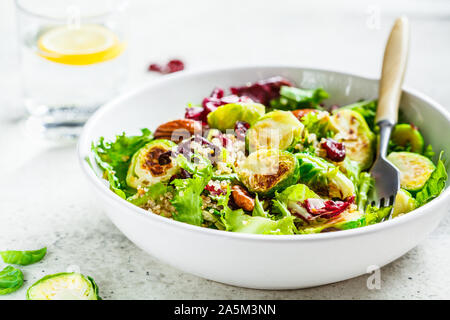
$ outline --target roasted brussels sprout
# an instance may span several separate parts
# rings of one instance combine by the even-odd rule
[[[416,153],[406,152],[393,152],[388,155],[387,159],[400,171],[400,186],[408,191],[417,191],[421,189],[429,178],[434,170],[435,166],[431,160],[423,156]]]
[[[15,268],[11,266],[7,266],[7,267],[0,271],[0,295],[3,295],[11,293],[17,290],[23,285],[24,279],[23,274],[20,270]]]
[[[246,135],[246,141],[248,149],[251,152],[261,149],[276,149],[285,150],[292,146],[296,140],[301,135],[304,126],[291,112],[276,110],[278,111],[273,111],[266,114],[250,127]]]
[[[212,128],[216,128],[223,131],[227,129],[233,129],[237,121],[243,121],[249,123],[250,125],[256,122],[260,117],[264,115],[265,111],[265,106],[261,104],[257,103],[229,103],[231,104],[226,104],[219,107],[207,115],[208,125]]]
[[[250,154],[247,158],[237,169],[237,173],[240,180],[247,188],[251,192],[255,192],[262,196],[266,196],[273,195],[275,191],[280,191],[292,184],[296,183],[299,177],[299,165],[294,155],[288,152],[275,149],[262,149]]]
[[[296,156],[300,165],[300,177],[299,181],[305,184],[315,191],[328,197],[344,199],[355,194],[355,189],[352,181],[343,174],[337,167],[323,159],[308,153],[298,153]]]
[[[392,217],[396,217],[403,214],[407,213],[415,209],[417,206],[416,200],[412,197],[410,193],[402,189],[400,189],[397,194],[396,197],[394,204],[392,215]]]
[[[27,300],[101,300],[98,294],[98,288],[95,282],[91,277],[76,273],[56,273],[58,274],[48,275],[39,280],[30,287],[27,292]]]
[[[179,171],[179,167],[176,162],[176,158],[172,157],[170,152],[170,150],[177,145],[172,141],[159,139],[160,140],[154,140],[144,146],[134,154],[127,174],[126,181],[129,186],[134,188],[149,186],[155,183],[168,180]]]
[[[371,131],[362,115],[355,111],[348,109],[342,109],[333,114],[332,121],[334,125],[339,131],[334,137],[335,140],[344,143],[346,151],[346,155],[352,160],[356,161],[360,166],[362,170],[368,169],[372,165],[374,154],[374,150],[375,134]]]
[[[29,265],[38,262],[46,255],[47,248],[45,247],[38,250],[28,251],[20,251],[12,250],[4,251],[0,251],[0,254],[4,262],[10,264],[25,265]]]
[[[416,127],[409,124],[399,124],[394,127],[392,134],[391,140],[394,144],[403,148],[409,148],[409,151],[422,154],[424,149],[424,139],[419,131]]]

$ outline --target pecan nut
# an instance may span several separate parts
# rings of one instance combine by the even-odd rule
[[[173,141],[177,143],[181,141],[190,137],[195,134],[201,134],[202,126],[200,122],[194,120],[188,119],[180,119],[164,123],[157,128],[154,134],[154,139],[164,139]]]
[[[233,186],[232,187],[232,192],[231,194],[236,205],[241,208],[247,211],[253,211],[255,205],[255,201],[250,195],[246,189],[239,185],[235,185]]]

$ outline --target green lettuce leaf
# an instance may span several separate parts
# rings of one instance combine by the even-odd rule
[[[127,200],[135,205],[140,206],[144,205],[144,204],[148,203],[149,200],[154,200],[152,201],[158,202],[161,196],[162,196],[167,192],[171,190],[172,188],[166,184],[161,182],[158,182],[148,187],[146,193],[141,196],[139,196],[136,192],[136,194],[128,198],[127,199]]]
[[[258,216],[266,218],[271,218],[271,217],[268,212],[265,211],[263,206],[263,202],[262,202],[259,200],[258,195],[256,195],[254,208],[252,212],[252,216]]]
[[[320,196],[319,196],[305,185],[303,184],[297,184],[291,186],[287,188],[282,192],[275,195],[276,199],[285,204],[288,204],[289,201],[298,202],[303,202],[307,199],[314,198],[320,198]]]
[[[323,100],[328,98],[329,96],[327,92],[321,88],[315,89],[303,89],[292,87],[286,86],[282,86],[280,90],[280,97],[270,101],[270,106],[275,109],[286,110],[292,110],[304,108],[311,108],[322,109],[319,105]]]
[[[390,206],[378,208],[371,205],[368,205],[365,212],[365,225],[370,225],[378,223],[382,221],[390,212],[392,208],[392,206]]]
[[[422,189],[416,194],[416,199],[418,206],[422,206],[435,198],[439,196],[439,195],[445,187],[448,176],[444,164],[442,160],[442,153],[441,151],[436,167]]]
[[[150,130],[146,129],[142,129],[142,134],[137,136],[126,136],[125,133],[116,137],[115,141],[111,142],[106,141],[102,136],[96,146],[93,142],[91,149],[93,151],[96,162],[103,170],[105,178],[109,181],[110,187],[113,191],[124,199],[134,194],[137,191],[126,184],[126,176],[133,154],[146,144],[151,141],[153,137]]]
[[[173,218],[178,221],[185,222],[194,225],[200,226],[203,221],[202,208],[201,210],[202,203],[201,194],[207,184],[210,180],[212,175],[212,165],[208,160],[198,155],[194,155],[191,161],[187,161],[187,159],[180,154],[177,158],[177,163],[179,163],[181,167],[190,172],[193,176],[192,178],[184,179],[176,179],[171,182],[174,188],[174,197],[171,202],[177,211],[173,213]]]
[[[317,136],[318,140],[322,138],[334,137],[335,133],[329,117],[323,117],[319,118],[316,112],[309,112],[301,119],[301,123],[304,125],[305,131],[310,134],[313,133]]]
[[[356,202],[358,209],[359,210],[363,212],[368,200],[368,194],[373,185],[374,181],[370,174],[367,172],[362,172],[359,176],[356,186]]]
[[[288,235],[294,234],[296,229],[294,223],[294,217],[290,216],[284,217],[278,220],[274,220],[258,216],[252,216],[245,214],[243,210],[239,209],[240,210],[227,210],[223,219],[223,221],[227,231],[244,233],[259,234]]]

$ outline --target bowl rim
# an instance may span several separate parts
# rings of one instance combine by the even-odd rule
[[[152,87],[162,85],[175,79],[180,79],[230,71],[256,71],[260,69],[296,69],[311,72],[318,72],[348,76],[361,80],[379,82],[376,78],[336,70],[306,67],[299,65],[286,64],[252,65],[243,65],[183,71],[178,73],[167,75],[160,79],[147,82],[134,89],[127,91],[104,105],[92,115],[85,125],[78,141],[77,148],[78,159],[83,172],[89,181],[95,186],[97,190],[109,199],[125,209],[121,214],[125,213],[130,216],[149,219],[155,223],[163,223],[171,227],[188,232],[199,232],[209,236],[258,241],[307,241],[326,241],[330,239],[347,238],[374,233],[387,229],[398,227],[418,218],[438,207],[444,205],[450,194],[450,187],[446,188],[437,198],[405,215],[383,222],[363,227],[335,232],[299,235],[265,235],[240,233],[211,229],[186,223],[163,217],[134,205],[119,196],[110,190],[101,177],[96,174],[93,169],[85,159],[87,155],[83,150],[89,150],[93,140],[89,137],[89,133],[103,114],[117,107],[133,96]],[[441,105],[431,98],[417,90],[404,86],[402,90],[412,96],[428,104],[446,118],[450,125],[450,113]]]

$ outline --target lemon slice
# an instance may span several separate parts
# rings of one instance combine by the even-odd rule
[[[51,29],[42,34],[39,38],[37,44],[40,50],[39,55],[49,60],[59,63],[73,65],[85,65],[103,62],[114,58],[121,54],[125,46],[120,42],[118,38],[111,30],[99,25],[83,25],[77,28],[65,26],[57,27]]]

